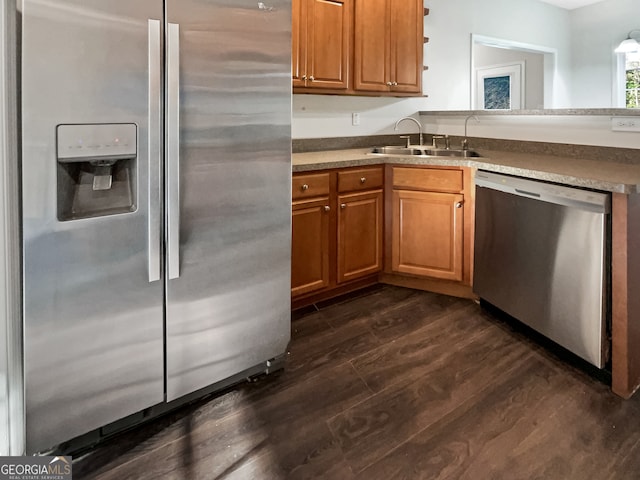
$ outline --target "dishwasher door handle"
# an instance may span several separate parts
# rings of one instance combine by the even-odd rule
[[[541,196],[540,194],[523,190],[519,189],[516,188],[515,191],[520,194],[526,195],[538,198],[542,197]]]

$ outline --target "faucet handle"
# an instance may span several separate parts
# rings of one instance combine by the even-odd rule
[[[433,135],[432,138],[432,146],[433,148],[437,148],[438,147],[438,143],[437,140],[439,139],[443,139],[446,137],[443,135]]]
[[[411,144],[410,142],[411,140],[409,139],[411,139],[410,135],[403,135],[398,138],[405,139],[406,139],[406,147],[409,148]]]
[[[432,147],[434,148],[438,148],[438,140],[440,139],[444,139],[445,149],[448,150],[450,149],[450,139],[448,134],[444,135],[433,135],[432,138]]]

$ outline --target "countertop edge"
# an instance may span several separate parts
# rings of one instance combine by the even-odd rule
[[[634,194],[639,192],[638,184],[592,177],[586,174],[583,176],[570,173],[554,172],[539,168],[524,167],[511,165],[502,162],[491,156],[515,155],[509,152],[479,152],[484,156],[480,157],[457,159],[446,157],[434,157],[430,158],[411,156],[372,154],[369,149],[353,149],[292,154],[292,173],[309,172],[330,169],[389,164],[395,165],[436,166],[445,166],[468,167],[567,185],[624,194]],[[552,160],[561,163],[564,159],[559,157]],[[589,159],[584,162],[595,162]],[[640,175],[640,165],[637,171]]]

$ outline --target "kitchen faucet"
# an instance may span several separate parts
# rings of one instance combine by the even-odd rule
[[[476,122],[477,123],[479,123],[479,118],[475,115],[471,115],[467,116],[464,123],[464,137],[461,143],[462,143],[462,150],[468,150],[468,146],[467,129],[469,119],[473,118]]]
[[[418,126],[419,130],[419,145],[423,145],[423,136],[422,125],[419,121],[412,117],[403,117],[397,121],[395,125],[394,130],[397,131],[398,129],[399,124],[403,121],[408,120],[415,122]]]

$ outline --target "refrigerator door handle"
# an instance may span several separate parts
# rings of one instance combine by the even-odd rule
[[[168,279],[179,278],[180,272],[180,168],[179,122],[180,102],[179,93],[180,89],[179,80],[180,59],[179,40],[179,24],[167,23],[167,30],[167,148],[167,264]]]
[[[161,76],[162,72],[161,45],[161,26],[159,20],[148,19],[148,83],[148,217],[148,274],[149,282],[159,281],[161,277],[161,209],[162,205],[161,196],[161,134],[162,130],[161,117],[162,100],[161,95]]]

